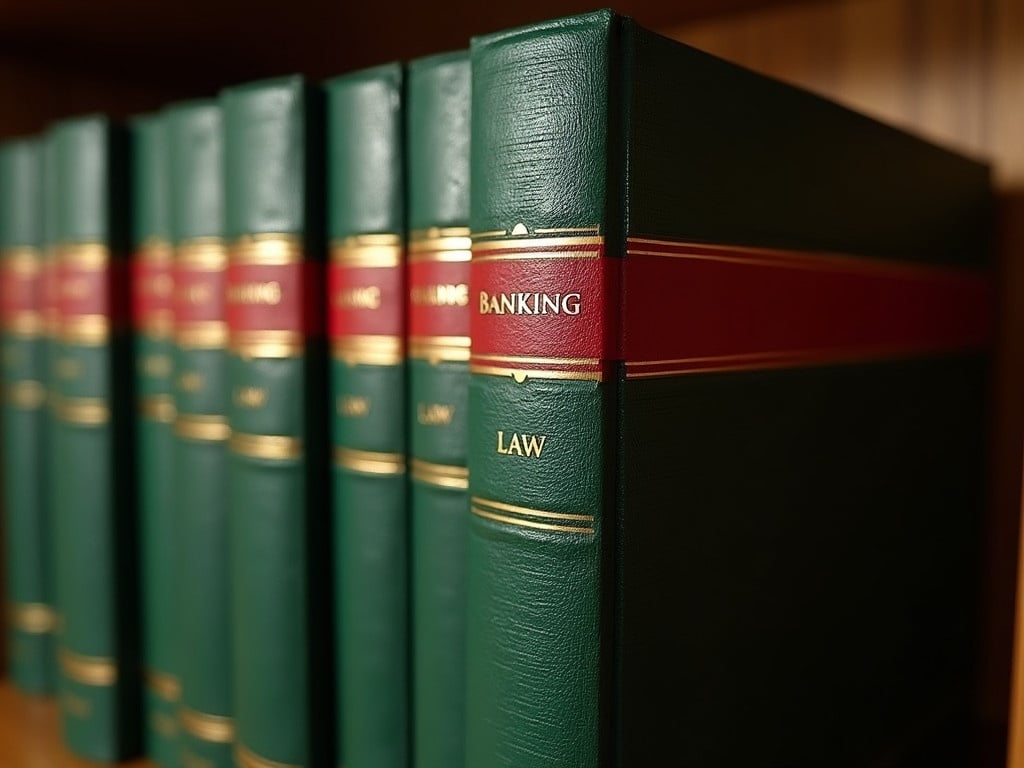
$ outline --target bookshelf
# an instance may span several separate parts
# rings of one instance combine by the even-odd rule
[[[1001,307],[994,398],[991,497],[986,540],[982,626],[983,648],[976,707],[985,745],[984,767],[1007,765],[1007,731],[1024,732],[1024,719],[1010,727],[1013,696],[1014,621],[1019,547],[1024,388],[1024,88],[1024,4],[1018,0],[693,0],[678,4],[647,0],[624,0],[613,7],[654,29],[730,60],[808,88],[937,141],[992,161],[1000,196],[996,232]],[[308,0],[201,3],[196,0],[142,3],[110,0],[101,6],[67,0],[19,0],[5,4],[0,17],[0,137],[35,132],[58,117],[99,109],[121,117],[156,108],[172,100],[212,94],[225,84],[293,71],[324,77],[380,62],[462,47],[469,35],[595,7],[579,0],[530,0],[501,4],[454,0],[437,3],[314,3]],[[0,748],[49,750],[56,737],[53,709],[41,702],[27,704],[5,684],[0,686]],[[1024,768],[1024,740],[1016,744],[1009,768]],[[49,756],[38,764],[66,765]]]

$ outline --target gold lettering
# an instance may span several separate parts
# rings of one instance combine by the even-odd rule
[[[468,284],[441,284],[425,286],[417,286],[410,291],[410,298],[412,303],[419,306],[453,306],[462,307],[468,305],[469,299]]]
[[[337,405],[337,410],[340,415],[353,418],[359,418],[367,416],[370,411],[370,402],[368,398],[360,396],[343,396],[338,398]]]
[[[227,300],[232,303],[239,304],[264,304],[273,306],[280,303],[282,294],[281,284],[277,281],[270,281],[265,283],[253,282],[230,286],[227,293]]]
[[[187,371],[179,375],[178,380],[178,388],[183,392],[193,394],[202,390],[205,383],[205,379],[204,375],[196,371]]]
[[[156,354],[144,356],[141,362],[142,371],[145,375],[153,377],[162,377],[169,376],[172,371],[172,360],[168,355]]]
[[[504,430],[497,430],[497,454],[540,458],[548,436],[513,433],[506,444]]]
[[[381,289],[377,286],[367,286],[344,289],[338,292],[334,298],[334,304],[340,308],[353,309],[378,309],[381,304]]]
[[[484,291],[480,291],[479,300],[479,314],[543,315],[560,314],[572,316],[579,315],[581,308],[581,294],[577,292],[548,294],[544,293],[513,292],[491,295]]]
[[[213,298],[213,293],[210,285],[206,283],[196,283],[194,284],[181,286],[178,290],[178,299],[192,305],[208,304]]]
[[[447,425],[451,423],[454,415],[454,407],[450,405],[438,404],[430,404],[418,403],[417,408],[417,419],[419,424],[428,426]]]
[[[83,367],[81,362],[75,358],[61,357],[56,360],[55,365],[55,371],[58,378],[65,380],[71,380],[79,378],[82,374]]]
[[[255,409],[259,409],[265,406],[267,399],[267,390],[261,387],[255,387],[247,386],[245,387],[236,387],[233,393],[233,400],[236,405],[243,408]]]

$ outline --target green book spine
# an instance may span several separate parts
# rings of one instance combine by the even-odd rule
[[[228,332],[224,302],[227,251],[223,239],[222,111],[215,99],[170,105],[165,113],[170,169],[171,237],[175,250],[174,279],[176,444],[174,448],[175,527],[177,545],[178,637],[185,652],[178,655],[182,691],[180,718],[183,768],[230,768],[235,731],[231,687],[229,556],[227,493],[228,489],[227,354]]]
[[[56,413],[55,462],[59,470],[55,478],[56,599],[61,622],[59,653],[62,727],[65,744],[76,755],[99,761],[111,761],[135,755],[141,748],[139,714],[142,708],[139,674],[138,552],[134,431],[135,400],[129,315],[128,253],[130,242],[129,140],[125,131],[102,116],[90,116],[57,122],[52,130],[56,146],[58,273],[60,324],[53,396]]]
[[[229,246],[225,307],[229,332],[227,371],[230,443],[228,504],[232,595],[233,679],[237,739],[235,748],[237,763],[245,768],[281,763],[290,766],[323,765],[329,760],[333,669],[327,651],[329,593],[327,555],[326,436],[322,272],[325,255],[322,218],[322,118],[318,91],[298,76],[228,87],[222,93],[225,164],[225,231]]]
[[[468,477],[466,447],[468,433],[469,289],[469,149],[470,71],[468,50],[417,59],[408,65],[407,101],[408,233],[408,427],[411,483],[410,506],[410,575],[412,635],[412,764],[420,768],[441,768],[464,765],[466,535],[468,528]]]
[[[3,457],[8,635],[10,674],[16,686],[30,694],[50,693],[54,687],[53,634],[55,626],[52,591],[48,456],[48,416],[45,409],[47,354],[43,299],[43,142],[38,139],[12,140],[0,146],[0,268],[3,278],[4,364]]]
[[[137,403],[136,438],[138,449],[142,631],[145,692],[145,723],[146,753],[162,768],[176,768],[180,764],[177,712],[181,688],[177,657],[181,646],[178,634],[177,597],[177,529],[174,498],[173,442],[174,404],[171,389],[173,377],[173,279],[169,221],[167,139],[164,123],[159,113],[136,117],[131,126],[133,146],[133,248],[131,271],[132,314]]]
[[[403,66],[391,64],[335,78],[326,83],[328,118],[328,232],[332,242],[328,281],[333,461],[334,550],[337,639],[339,765],[348,768],[404,768],[408,761],[409,701],[408,540],[405,420],[405,335],[403,113]]]

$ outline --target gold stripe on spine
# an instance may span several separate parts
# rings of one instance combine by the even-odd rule
[[[109,247],[101,243],[66,243],[57,246],[57,257],[61,264],[80,270],[92,271],[106,269],[111,259]]]
[[[305,350],[305,338],[300,332],[281,330],[258,330],[256,331],[234,331],[230,333],[229,347],[232,352],[246,359],[257,358],[281,359],[304,356]]]
[[[178,324],[175,335],[177,345],[185,349],[210,349],[214,350],[223,349],[227,346],[229,338],[229,331],[226,321],[195,321]]]
[[[150,668],[146,668],[144,673],[146,686],[152,692],[162,699],[169,702],[174,703],[179,702],[181,695],[181,685],[179,680],[172,675]]]
[[[142,397],[139,401],[139,411],[142,416],[155,421],[169,424],[175,422],[175,404],[174,399],[171,395],[165,394],[155,394]]]
[[[397,365],[404,361],[404,339],[400,336],[372,335],[348,335],[333,339],[331,345],[333,357],[350,365]]]
[[[137,249],[137,257],[143,261],[155,265],[170,265],[173,260],[173,249],[168,241],[158,238],[151,238],[142,242]]]
[[[420,262],[465,262],[470,260],[472,243],[469,229],[462,227],[432,228],[410,232],[409,249],[409,261]]]
[[[107,400],[102,398],[78,397],[53,397],[57,418],[66,423],[88,426],[96,426],[108,423],[110,419],[110,409]]]
[[[75,653],[65,648],[61,648],[58,653],[60,667],[66,677],[81,684],[93,686],[112,686],[118,681],[118,667],[112,658],[88,656]]]
[[[9,404],[17,408],[29,410],[37,409],[43,406],[47,397],[45,385],[39,381],[27,379],[8,383],[6,391],[6,399]]]
[[[240,743],[235,745],[234,750],[235,763],[237,768],[301,768],[301,766],[273,761],[258,755]]]
[[[18,631],[29,634],[47,634],[53,632],[57,625],[57,617],[53,607],[43,603],[19,603],[8,606],[8,617],[11,624]]]
[[[252,458],[275,460],[288,460],[301,458],[303,454],[303,446],[301,438],[275,435],[261,435],[241,433],[232,433],[229,439],[230,449],[236,454]]]
[[[402,263],[403,247],[401,235],[393,234],[365,234],[342,238],[331,243],[330,258],[332,263],[348,267],[365,267],[374,268],[397,267]]]
[[[196,238],[190,240],[182,241],[177,247],[175,254],[175,260],[178,265],[187,269],[216,272],[224,270],[228,262],[228,251],[223,241],[218,238]]]
[[[184,730],[200,740],[217,743],[232,743],[235,738],[235,727],[234,720],[229,717],[202,713],[188,707],[182,706],[179,711],[179,720]]]
[[[275,234],[259,234],[243,236],[231,245],[229,255],[229,263],[241,265],[282,266],[303,262],[304,257],[301,239],[293,235]]]
[[[231,435],[231,430],[225,418],[217,415],[183,414],[178,413],[175,423],[175,433],[179,436],[195,440],[206,441],[227,441]]]
[[[3,261],[5,270],[24,278],[34,278],[42,272],[43,260],[41,249],[30,246],[16,246],[0,250],[0,257]]]
[[[512,368],[508,367],[470,364],[470,372],[476,374],[512,377],[516,382],[521,384],[530,379],[570,380],[602,382],[604,377],[603,373],[598,371],[583,372]]]
[[[158,310],[149,312],[141,324],[139,330],[141,334],[149,339],[156,341],[169,340],[173,338],[175,327],[173,310]]]
[[[334,452],[334,460],[336,465],[359,473],[397,475],[405,472],[405,454],[366,451],[341,447],[335,447]]]
[[[4,325],[7,332],[14,336],[27,339],[33,339],[41,337],[47,329],[46,319],[41,312],[33,310],[24,310],[15,312],[7,318]]]
[[[408,357],[415,359],[426,360],[433,364],[444,361],[449,362],[468,362],[470,358],[470,336],[415,336],[409,338]]]
[[[65,344],[85,346],[100,346],[107,343],[110,333],[110,322],[108,316],[96,314],[65,316],[60,319],[60,339]]]
[[[535,251],[550,248],[570,246],[601,246],[604,242],[603,236],[597,235],[578,235],[559,237],[526,237],[507,239],[479,241],[474,238],[472,249],[475,259],[477,253],[499,250],[524,251]],[[596,255],[593,251],[572,251],[568,252],[554,252],[547,257],[570,257],[574,255],[584,257]],[[510,254],[509,258],[522,258],[528,254]]]
[[[594,534],[593,524],[595,519],[593,515],[560,513],[514,505],[478,497],[471,497],[471,512],[477,516],[506,524],[540,530],[573,533]]]
[[[468,489],[468,468],[463,466],[445,465],[428,462],[413,458],[410,463],[412,478],[427,484],[446,488],[461,489]]]

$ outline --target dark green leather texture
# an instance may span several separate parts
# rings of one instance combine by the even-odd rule
[[[61,619],[61,713],[65,744],[72,753],[92,760],[111,761],[137,755],[140,749],[140,673],[137,515],[134,434],[135,399],[131,339],[124,328],[111,322],[110,332],[87,343],[68,337],[59,342],[54,399],[59,414],[54,447],[58,472],[55,478],[56,600]],[[129,222],[129,146],[126,131],[103,117],[90,116],[57,122],[53,129],[56,152],[57,214],[55,236],[68,249],[87,242],[108,246],[110,259],[88,268],[105,270],[112,305],[128,307],[127,282],[113,277],[115,271],[126,269]],[[79,413],[69,403],[95,403],[98,408]],[[62,334],[69,319],[62,317]]]
[[[225,368],[228,391],[227,415],[232,437],[228,466],[228,518],[230,562],[233,695],[238,752],[290,766],[327,765],[332,752],[333,684],[328,613],[322,607],[331,601],[326,560],[330,540],[326,506],[326,401],[322,327],[308,327],[305,349],[278,358],[230,351]],[[323,124],[319,90],[297,75],[225,88],[220,95],[223,117],[225,231],[229,246],[248,236],[260,234],[298,238],[306,263],[324,260],[322,206]],[[275,456],[261,456],[245,449],[238,436],[250,437],[258,445],[284,443],[297,449]],[[310,290],[301,301],[321,302],[320,295]],[[259,401],[245,398],[245,393],[260,393]]]
[[[47,344],[39,318],[43,315],[39,290],[30,305],[19,310],[34,313],[21,322],[9,315],[3,333],[3,470],[6,558],[8,675],[20,690],[35,694],[50,693],[54,685],[52,565],[50,551],[48,456],[48,419],[45,407]],[[11,280],[19,269],[34,276],[29,278],[40,282],[43,263],[43,141],[40,137],[6,141],[0,148],[0,268]]]
[[[410,556],[412,651],[412,763],[419,768],[441,768],[465,763],[465,631],[466,537],[468,526],[468,497],[464,477],[451,478],[466,470],[468,362],[410,359],[408,363],[409,395],[406,409],[411,459],[440,472],[419,472],[413,464],[410,503]],[[469,228],[470,63],[468,49],[416,59],[408,64],[407,111],[408,217],[410,239],[430,228]],[[446,409],[451,419],[432,419],[426,415],[436,408]],[[468,320],[469,306],[457,308]]]
[[[404,768],[408,763],[409,702],[408,545],[407,480],[403,469],[405,450],[405,369],[401,361],[384,365],[344,359],[335,355],[331,362],[332,441],[335,449],[402,457],[383,473],[335,461],[333,469],[335,613],[338,687],[337,720],[339,747],[337,765],[347,768]],[[396,62],[338,77],[326,82],[328,125],[328,234],[333,244],[362,235],[391,234],[403,239],[405,229],[404,114],[404,67]],[[346,415],[341,405],[346,398],[365,398],[371,407],[365,416]]]
[[[188,713],[180,723],[183,768],[230,768],[233,764],[232,750],[233,710],[230,643],[231,609],[229,571],[227,431],[214,429],[204,435],[177,430],[174,449],[175,507],[178,550],[177,572],[179,636],[184,653],[179,655],[182,712]],[[222,110],[215,99],[176,103],[164,109],[169,155],[169,197],[171,239],[179,254],[178,269],[188,268],[182,256],[190,245],[218,240],[222,236],[224,209]],[[198,417],[201,424],[227,418],[226,346],[222,343],[197,344],[179,335],[174,353],[176,377],[173,393],[177,413],[187,419]],[[221,727],[194,727],[196,721]]]

